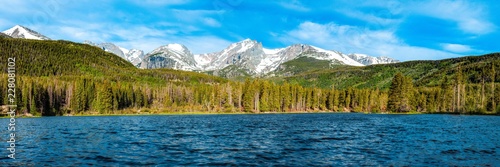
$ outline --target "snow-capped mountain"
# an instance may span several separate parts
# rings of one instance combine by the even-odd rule
[[[144,57],[145,56],[143,51],[141,50],[135,49],[132,49],[128,50],[128,51],[126,55],[127,56],[127,60],[133,64],[133,65],[137,67],[141,62]]]
[[[279,69],[285,63],[297,59],[296,61],[302,61],[301,57],[306,57],[318,60],[330,62],[330,65],[341,65],[360,66],[378,64],[396,63],[400,61],[387,57],[374,57],[362,54],[345,54],[337,51],[327,50],[314,46],[302,44],[297,44],[289,46],[285,48],[271,49],[264,48],[262,43],[249,39],[244,40],[230,45],[225,49],[219,52],[200,54],[194,55],[188,48],[180,44],[168,44],[160,47],[146,54],[141,50],[135,49],[126,49],[111,43],[103,43],[97,44],[86,40],[84,43],[99,47],[105,51],[112,53],[130,62],[136,67],[148,69],[157,68],[169,68],[181,70],[207,72],[212,71],[216,76],[223,73],[230,74],[232,76],[242,74],[256,76],[263,76]],[[23,26],[17,25],[0,34],[1,36],[17,38],[44,40],[50,40],[50,38]]]
[[[221,52],[206,54],[195,55],[195,57],[200,66],[203,71],[210,71],[223,69],[230,65],[234,65],[241,69],[246,70],[247,73],[253,75],[259,75],[268,73],[275,70],[281,64],[294,59],[306,52],[305,56],[312,57],[321,60],[328,60],[336,64],[341,64],[357,66],[362,66],[364,65],[339,52],[325,50],[320,48],[308,45],[300,44],[293,45],[285,48],[273,49],[267,49],[262,47],[262,44],[253,40],[247,39],[240,42],[232,44]]]
[[[259,67],[256,72],[261,74],[265,74],[271,72],[275,70],[282,64],[286,62],[297,58],[301,56],[305,56],[314,58],[320,60],[327,60],[334,64],[339,64],[357,66],[361,66],[363,65],[354,60],[339,52],[326,50],[316,47],[310,45],[300,44],[296,44],[285,48],[277,49],[264,49],[266,55],[263,59],[258,66]]]
[[[142,61],[138,66],[141,68],[151,69],[156,68],[170,68],[174,69],[192,71],[196,71],[200,70],[198,65],[194,58],[194,55],[190,52],[188,48],[183,45],[179,44],[169,44],[160,47],[147,54]]]
[[[148,54],[141,64],[140,68],[170,68],[182,70],[199,71],[214,71],[214,74],[231,66],[231,70],[243,70],[245,73],[256,76],[264,75],[277,69],[281,64],[297,58],[305,56],[320,60],[328,60],[331,64],[340,65],[361,66],[375,64],[393,63],[399,61],[386,57],[374,57],[358,54],[352,54],[348,55],[337,51],[332,51],[309,45],[301,44],[292,45],[286,48],[270,49],[263,48],[262,43],[248,39],[229,45],[227,48],[219,52],[193,55],[185,46],[178,44],[171,44],[163,46]]]
[[[250,39],[247,39],[240,42],[232,44],[225,49],[219,52],[214,53],[206,54],[195,55],[195,59],[198,60],[197,62],[203,71],[210,71],[223,69],[231,65],[237,66],[241,69],[247,70],[248,73],[255,73],[257,67],[260,62],[266,55],[263,50],[262,44]]]
[[[389,57],[383,56],[378,57],[374,57],[363,54],[350,54],[346,56],[348,56],[354,60],[355,60],[358,62],[359,62],[364,65],[385,64],[396,63],[400,62],[400,61]]]
[[[11,37],[16,38],[32,39],[39,40],[49,40],[51,39],[35,31],[25,27],[19,25],[15,25],[15,26],[7,30],[3,31],[3,33]]]
[[[103,43],[97,44],[90,41],[84,41],[85,44],[96,46],[104,50],[105,51],[112,53],[130,62],[135,66],[139,66],[138,65],[142,60],[144,58],[144,54],[142,50],[132,49],[129,50],[122,47],[120,47],[112,43]]]

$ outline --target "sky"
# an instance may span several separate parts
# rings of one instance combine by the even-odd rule
[[[402,61],[415,60],[432,60],[472,55],[478,55],[500,51],[500,45],[497,41],[500,37],[500,15],[494,11],[500,9],[500,4],[493,0],[466,1],[462,0],[442,0],[420,1],[376,0],[367,1],[361,0],[186,0],[49,0],[44,1],[34,0],[3,1],[0,10],[0,30],[5,30],[16,25],[23,25],[53,39],[61,39],[81,42],[88,40],[96,43],[111,42],[129,49],[140,49],[146,52],[170,43],[179,43],[185,45],[195,54],[219,51],[234,43],[248,38],[262,43],[268,49],[281,48],[294,44],[307,44],[344,53],[360,53],[372,56],[388,56]]]

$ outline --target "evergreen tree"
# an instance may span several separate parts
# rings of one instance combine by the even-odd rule
[[[254,109],[254,89],[250,81],[250,80],[247,79],[244,84],[243,87],[243,96],[242,94],[243,100],[242,104],[244,112],[252,112]]]
[[[410,98],[412,98],[411,94],[413,89],[412,83],[410,78],[408,78],[402,75],[402,73],[397,73],[393,78],[389,93],[388,110],[392,112],[407,112],[411,110],[410,101],[409,97]]]
[[[259,97],[260,97],[259,101],[260,111],[265,112],[271,111],[270,110],[270,86],[268,82],[264,81],[262,82],[261,83]]]
[[[491,96],[492,106],[492,110],[490,111],[494,111],[498,108],[497,107],[495,100],[495,80],[496,74],[494,62],[492,62],[491,65],[490,75],[491,77]]]
[[[97,109],[101,114],[111,111],[113,108],[113,93],[110,85],[106,80],[99,88],[97,94]]]

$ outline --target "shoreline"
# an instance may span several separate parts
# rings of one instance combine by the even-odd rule
[[[464,115],[471,116],[475,115],[492,116],[500,116],[495,113],[458,113],[436,112],[431,113],[427,112],[409,112],[405,113],[387,112],[340,112],[318,111],[312,111],[314,112],[305,111],[303,112],[261,112],[257,113],[251,112],[230,112],[226,113],[222,112],[218,113],[219,112],[178,112],[156,113],[151,113],[121,114],[81,114],[67,115],[45,116],[27,116],[23,115],[15,118],[30,118],[53,117],[87,117],[110,116],[148,116],[173,115],[171,116],[180,115],[256,115],[277,114],[335,114],[344,114],[348,113],[355,114],[362,114],[385,115],[433,115],[438,114],[445,115]],[[8,116],[1,116],[0,119],[5,118],[11,118]]]

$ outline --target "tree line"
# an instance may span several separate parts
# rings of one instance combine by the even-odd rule
[[[466,82],[459,66],[453,77],[444,76],[439,85],[434,87],[416,87],[411,78],[398,73],[393,77],[389,90],[349,88],[345,89],[324,89],[301,86],[297,84],[284,83],[280,84],[266,80],[247,80],[243,82],[235,82],[237,81],[184,84],[172,81],[161,85],[143,83],[112,81],[108,79],[85,77],[76,77],[72,80],[55,77],[40,77],[22,76],[18,78],[16,96],[20,114],[27,114],[47,116],[52,115],[79,114],[110,114],[148,112],[158,113],[171,112],[247,112],[251,113],[270,112],[313,112],[318,111],[341,112],[347,111],[366,112],[394,112],[457,113],[491,113],[500,111],[500,88],[494,81],[490,74],[496,72],[493,66],[480,84]],[[0,85],[3,89],[7,87],[7,75],[2,73]],[[7,104],[6,90],[2,89],[0,96],[2,104]]]

